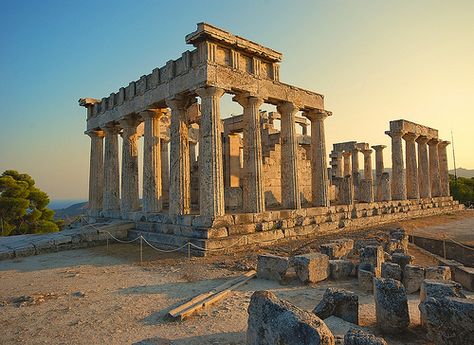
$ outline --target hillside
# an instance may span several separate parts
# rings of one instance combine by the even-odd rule
[[[87,206],[87,202],[80,202],[82,203],[77,203],[70,206],[66,208],[59,209],[55,209],[55,218],[58,219],[65,219],[74,217],[85,214],[86,212]]]

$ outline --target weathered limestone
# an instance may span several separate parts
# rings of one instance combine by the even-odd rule
[[[243,208],[245,212],[259,213],[265,211],[265,200],[264,196],[261,137],[260,120],[260,114],[259,107],[265,102],[261,98],[243,95],[234,97],[243,108],[243,120],[244,124],[243,141],[244,171],[245,176],[244,180],[243,201]]]
[[[374,281],[374,294],[376,314],[376,319],[377,327],[383,331],[389,333],[398,333],[407,329],[410,322],[409,316],[407,296],[402,283],[393,279],[377,278]]]
[[[422,302],[419,306],[420,311],[424,319],[424,324],[427,330],[427,338],[433,340],[436,345],[471,345],[474,337],[474,299],[454,297],[437,298],[429,297]]]
[[[403,228],[397,228],[395,229],[390,231],[389,236],[389,242],[386,244],[385,249],[389,254],[392,254],[396,252],[401,253],[408,253],[408,236],[406,232]]]
[[[358,196],[359,202],[363,202],[370,203],[374,201],[373,184],[373,180],[371,179],[369,180],[364,178],[360,180],[359,187],[359,194]]]
[[[372,271],[375,277],[380,277],[382,264],[384,261],[384,252],[382,246],[374,246],[370,245],[361,249],[360,254],[360,261],[361,265],[366,264],[370,265]]]
[[[350,151],[344,151],[343,153],[342,151],[343,159],[344,173],[343,171],[344,176],[350,176],[352,172],[352,167],[351,162],[352,152]]]
[[[392,200],[407,200],[407,193],[405,181],[406,181],[405,174],[402,142],[402,138],[405,133],[400,131],[396,132],[392,131],[384,132],[391,137],[392,145],[392,169],[391,188]]]
[[[451,270],[449,266],[437,266],[433,267],[430,267],[426,268],[425,273],[425,279],[431,279],[450,280],[451,278]]]
[[[403,273],[403,284],[405,287],[408,294],[414,293],[420,290],[421,285],[425,277],[425,271],[422,267],[414,265],[405,265]]]
[[[103,211],[103,215],[107,217],[111,217],[120,218],[120,182],[119,169],[118,146],[118,135],[120,128],[112,124],[103,128],[105,133],[104,164],[104,180]]]
[[[389,173],[385,172],[383,173],[382,174],[380,183],[381,189],[381,201],[390,201],[391,199],[391,182]]]
[[[162,195],[163,205],[168,204],[169,206],[169,201],[170,179],[170,170],[169,147],[169,142],[161,138],[161,169],[162,191]]]
[[[189,107],[191,100],[185,97],[176,97],[165,101],[171,110],[170,141],[170,161],[169,212],[172,215],[182,215],[190,213],[190,166],[189,143],[189,138],[187,112],[187,108]]]
[[[308,112],[305,112],[305,116],[309,118],[311,122],[311,156],[312,202],[313,206],[319,206],[326,207],[330,206],[328,171],[327,173],[326,149],[325,134],[324,121],[326,117],[332,115],[332,113],[325,111],[312,111]]]
[[[343,205],[350,205],[354,204],[354,187],[352,181],[352,177],[351,175],[347,175],[340,179],[339,190],[339,203]]]
[[[137,139],[138,141],[137,130],[138,121],[136,118],[132,117],[120,121],[120,124],[123,128],[122,139],[123,137],[122,154],[122,171],[121,194],[121,208],[122,214],[126,214],[129,212],[137,212],[140,208],[139,200],[138,173],[138,152]]]
[[[402,271],[405,269],[405,266],[411,264],[413,260],[413,258],[412,256],[405,253],[399,252],[397,252],[392,254],[392,262],[397,264],[401,267]]]
[[[257,291],[252,295],[248,311],[249,315],[247,333],[247,345],[272,345],[276,344],[289,345],[311,344],[318,345],[335,345],[334,338],[331,332],[322,320],[312,313],[304,311],[285,301],[279,300],[272,292],[266,291]]]
[[[419,188],[419,192],[420,198],[431,198],[431,189],[429,168],[429,164],[427,144],[429,140],[429,138],[425,136],[419,136],[416,140],[418,148],[418,170]]]
[[[406,143],[406,179],[407,199],[419,199],[418,171],[415,142],[415,139],[419,136],[414,133],[406,133],[403,137]]]
[[[354,242],[352,239],[342,238],[341,239],[333,240],[330,243],[322,244],[320,248],[321,253],[327,255],[331,259],[340,259],[346,257],[353,250],[354,246]]]
[[[310,253],[308,254],[298,255],[292,258],[292,263],[295,268],[297,276],[302,282],[307,283],[315,283],[327,279],[329,275],[329,257],[326,255],[318,253]]]
[[[267,254],[267,255],[258,255],[257,272],[257,277],[263,279],[282,281],[284,278],[289,267],[290,267],[290,263],[289,258],[272,255]]]
[[[373,180],[372,173],[372,160],[371,156],[372,154],[372,150],[370,149],[365,149],[367,150],[362,150],[362,152],[364,156],[364,179],[369,180]]]
[[[352,323],[358,325],[358,309],[359,305],[358,300],[358,296],[354,293],[347,290],[335,288],[327,288],[322,299],[314,309],[313,313],[323,320],[331,316],[335,316]]]
[[[329,260],[329,264],[330,278],[334,280],[338,280],[349,279],[354,274],[355,266],[353,262],[349,260],[338,259],[336,260]]]
[[[230,133],[225,138],[224,144],[225,156],[224,165],[225,163],[225,171],[224,184],[225,188],[230,187],[240,187],[241,178],[243,177],[240,173],[241,168],[240,163],[240,137],[238,134]],[[244,184],[244,188],[247,189],[247,188]]]
[[[454,297],[467,298],[462,292],[462,286],[458,283],[450,280],[430,279],[425,279],[422,283],[420,291],[420,303],[430,297],[434,298],[439,299],[446,297]]]
[[[222,149],[220,122],[220,99],[224,93],[224,90],[216,87],[199,88],[196,92],[202,99],[201,108],[199,159],[200,167],[199,171],[200,191],[200,215],[217,216],[225,215],[224,196]]]
[[[448,163],[447,154],[447,146],[451,143],[448,141],[441,141],[438,145],[439,168],[440,176],[440,192],[441,196],[450,196],[449,181]]]
[[[384,262],[383,264],[382,262],[381,273],[381,277],[384,278],[390,278],[399,281],[403,280],[402,279],[402,271],[401,267],[397,264],[388,262]]]
[[[342,178],[344,176],[343,157],[342,152],[337,152],[337,151],[331,153],[332,162],[334,163],[333,167],[333,171],[334,177]]]
[[[87,132],[91,139],[90,163],[89,184],[89,215],[93,217],[97,217],[102,209],[104,188],[104,151],[103,144],[105,133],[100,130],[92,131]]]
[[[440,171],[439,162],[438,149],[439,139],[433,138],[428,141],[429,151],[429,170],[430,176],[431,196],[436,197],[441,196]]]
[[[376,170],[376,174],[375,172],[376,177],[375,184],[376,188],[375,189],[375,200],[377,201],[381,201],[383,200],[382,195],[382,183],[381,181],[384,170],[383,153],[383,149],[387,147],[384,145],[376,145],[371,147],[375,150]]]
[[[292,102],[285,102],[277,106],[278,111],[281,115],[281,168],[282,206],[286,209],[297,209],[301,208],[301,203],[298,185],[298,169],[297,146],[295,127],[295,116],[299,109]]]
[[[157,213],[161,211],[163,206],[162,193],[161,141],[160,136],[160,118],[166,110],[164,109],[150,109],[139,114],[143,117],[145,123],[144,127],[143,170],[143,212],[149,214]]]
[[[372,272],[372,268],[370,264],[360,264],[358,268],[358,281],[359,289],[360,289],[367,292],[371,292],[373,291],[373,287],[374,273]]]
[[[387,342],[383,338],[377,337],[371,334],[365,333],[364,331],[352,328],[345,334],[344,339],[344,345],[387,345]]]

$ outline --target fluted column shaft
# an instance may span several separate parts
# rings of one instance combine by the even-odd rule
[[[376,145],[371,147],[375,150],[376,170],[376,181],[375,185],[376,187],[375,197],[376,201],[382,201],[382,180],[381,182],[382,175],[384,171],[383,150],[387,146],[383,145]]]
[[[260,115],[260,106],[264,103],[263,99],[256,97],[236,96],[235,99],[243,108],[243,147],[244,169],[245,174],[243,196],[243,208],[245,212],[259,213],[265,211],[264,184],[263,173],[263,162],[261,140]]]
[[[330,206],[329,189],[328,168],[327,170],[325,132],[324,121],[330,113],[323,111],[311,111],[304,114],[311,120],[311,160],[312,202],[313,206],[321,206],[326,207]]]
[[[162,193],[161,149],[160,128],[160,120],[166,110],[167,109],[151,109],[141,113],[141,114],[145,121],[144,128],[144,144],[143,167],[143,213],[157,213],[161,211],[163,206]]]
[[[344,174],[343,157],[341,152],[333,152],[337,166],[336,167],[335,175],[333,176],[341,178],[345,175]]]
[[[96,130],[87,132],[91,139],[90,163],[89,186],[89,199],[88,204],[90,216],[98,216],[102,209],[103,197],[104,165],[104,151],[103,144],[104,132],[100,130]]]
[[[170,174],[169,197],[169,213],[172,215],[182,215],[190,213],[190,167],[189,144],[187,109],[189,102],[188,98],[184,97],[176,97],[165,101],[171,110],[170,137]]]
[[[104,157],[104,183],[103,206],[102,208],[105,216],[110,217],[118,217],[120,210],[120,176],[119,167],[118,144],[118,134],[120,129],[115,126],[111,125],[103,128],[105,134]]]
[[[351,158],[352,154],[350,151],[346,151],[342,153],[343,157],[344,171],[344,176],[347,176],[351,175],[352,170],[351,167]]]
[[[447,146],[451,143],[448,141],[441,141],[438,146],[439,165],[440,173],[440,187],[441,196],[450,196],[449,179],[448,161],[447,152]]]
[[[363,150],[362,152],[364,156],[364,178],[367,180],[371,180],[373,179],[372,174],[372,160],[371,156],[372,154],[372,150],[370,149],[366,150]]]
[[[281,104],[276,108],[281,115],[281,183],[282,205],[284,209],[296,209],[301,208],[301,202],[299,190],[298,175],[298,144],[296,139],[295,120],[295,115],[299,110],[292,102],[286,102]]]
[[[352,175],[356,175],[356,173],[359,173],[360,166],[359,163],[359,154],[358,154],[360,150],[358,148],[354,148],[352,151],[351,157],[352,163]]]
[[[163,205],[169,204],[169,191],[170,183],[169,152],[169,143],[167,140],[161,139],[161,169],[162,191],[162,195]]]
[[[440,166],[439,162],[438,149],[439,140],[435,138],[428,141],[429,151],[429,164],[431,192],[431,197],[437,197],[441,196]]]
[[[416,140],[418,148],[418,177],[420,198],[431,198],[431,189],[429,168],[429,164],[427,143],[430,139],[425,136],[419,136]]]
[[[413,133],[406,133],[403,137],[406,143],[406,148],[405,152],[406,156],[406,177],[407,199],[417,199],[420,197],[418,180],[418,172],[416,152],[415,141],[418,135]]]
[[[199,154],[200,200],[200,214],[207,216],[219,216],[225,214],[223,171],[222,141],[221,134],[220,99],[224,95],[224,90],[216,87],[207,87],[196,90],[196,92],[201,98],[201,113]]]
[[[122,213],[138,211],[140,207],[139,200],[138,166],[138,149],[137,142],[138,138],[137,133],[138,120],[131,118],[120,121],[120,123],[123,128],[122,139],[123,137],[122,154],[122,168],[121,191],[121,209]]]
[[[391,137],[391,143],[392,169],[391,190],[392,196],[392,200],[406,200],[407,198],[405,179],[404,160],[403,156],[402,137],[405,134],[402,132],[387,132],[385,133]]]

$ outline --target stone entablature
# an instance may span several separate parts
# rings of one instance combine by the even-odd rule
[[[390,121],[390,132],[397,133],[395,132],[408,133],[412,133],[418,136],[424,136],[430,138],[438,138],[438,130],[422,125],[405,120],[402,119]]]

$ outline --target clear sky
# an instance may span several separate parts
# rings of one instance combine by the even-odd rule
[[[474,168],[474,1],[410,1],[406,0],[390,1],[272,1],[268,0],[234,1],[63,1],[14,1],[0,0],[0,170],[14,169],[31,174],[52,199],[87,198],[90,139],[84,135],[86,109],[78,107],[77,100],[81,97],[101,98],[180,55],[191,46],[185,45],[184,36],[195,30],[196,23],[205,21],[284,53],[280,76],[282,81],[324,94],[326,108],[335,114],[326,121],[326,136],[328,147],[334,142],[353,140],[389,145],[389,138],[384,134],[390,120],[402,118],[439,129],[441,138],[450,140],[451,129],[454,133],[457,167]],[[238,108],[229,104],[223,107],[226,112],[238,112]],[[386,166],[390,166],[390,148],[385,151]]]

